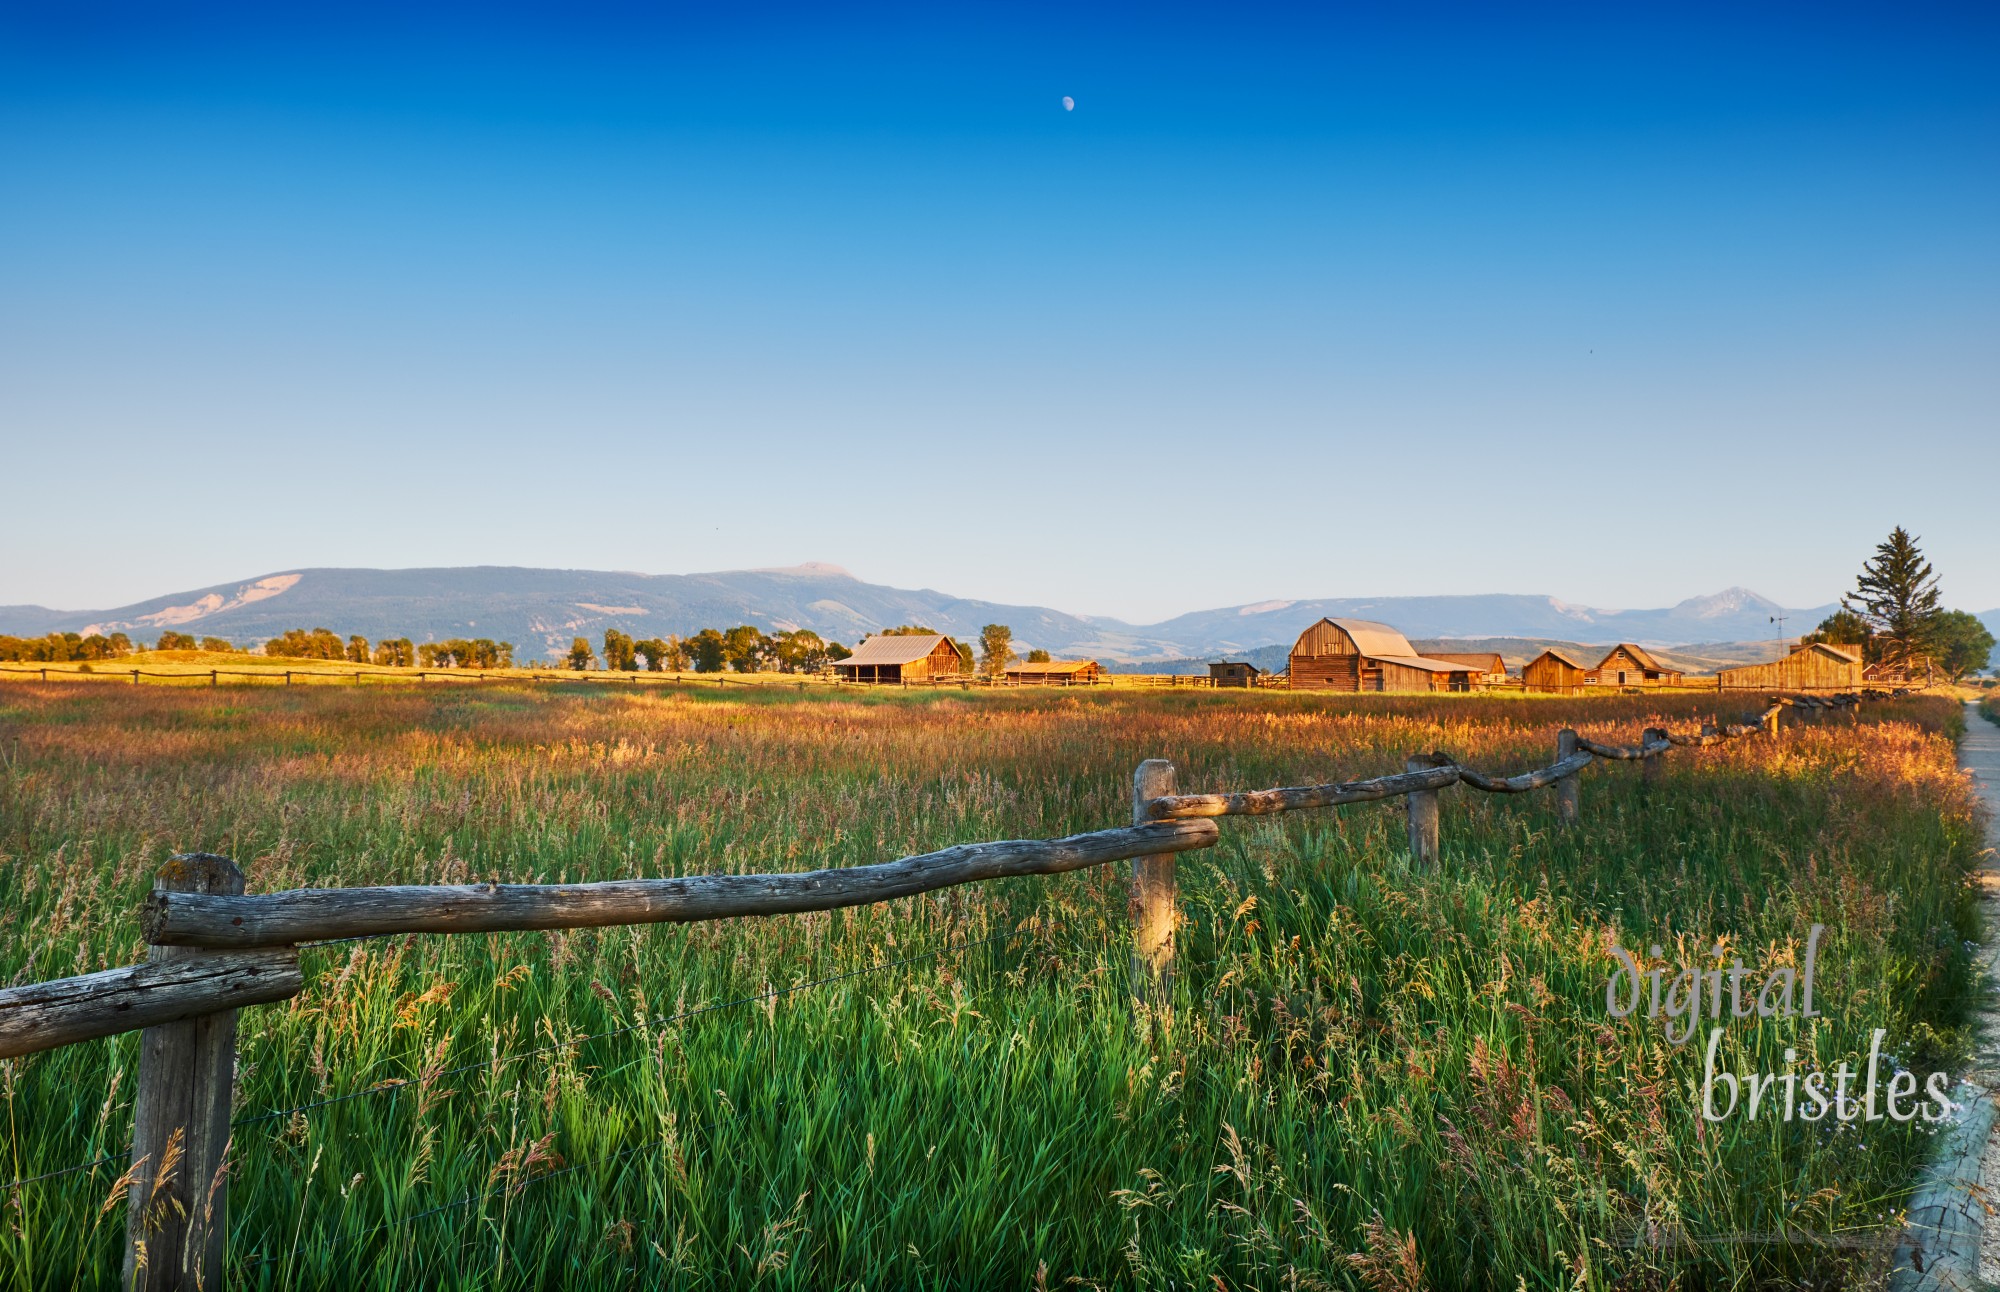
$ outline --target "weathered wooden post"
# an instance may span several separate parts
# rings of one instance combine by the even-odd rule
[[[210,674],[211,688],[214,689],[217,685],[217,670],[211,669]]]
[[[132,682],[136,686],[140,684],[140,671],[136,668],[131,670]]]
[[[1131,863],[1128,910],[1132,933],[1131,989],[1135,1002],[1164,1008],[1172,999],[1177,888],[1174,853],[1134,858]],[[1154,799],[1173,794],[1176,788],[1175,766],[1168,760],[1149,759],[1138,765],[1133,780],[1133,821],[1136,826],[1149,823],[1148,804]]]
[[[1656,787],[1663,778],[1665,752],[1642,758],[1642,787],[1649,789]],[[1664,728],[1650,727],[1642,731],[1641,746],[1665,742],[1669,734]]]
[[[1580,783],[1577,775],[1573,774],[1560,780],[1555,787],[1558,828],[1570,828],[1578,821],[1580,801]],[[1568,758],[1578,751],[1577,734],[1574,729],[1565,728],[1558,732],[1556,756],[1558,762]]]
[[[1781,707],[1774,705],[1764,713],[1762,720],[1765,735],[1775,738],[1780,734],[1780,719]]]
[[[1439,792],[1435,790],[1418,790],[1406,794],[1409,853],[1412,863],[1429,866],[1437,861],[1439,848]],[[1420,754],[1407,757],[1405,764],[1405,772],[1426,771],[1443,764],[1438,755]]]
[[[135,1105],[123,1285],[134,1292],[159,1289],[222,1288],[226,1232],[226,1154],[229,1145],[237,1011],[231,1010],[143,1030]],[[156,875],[155,889],[213,895],[242,895],[245,885],[243,873],[226,857],[199,853],[176,856]],[[148,963],[231,956],[236,953],[154,945],[148,947]]]

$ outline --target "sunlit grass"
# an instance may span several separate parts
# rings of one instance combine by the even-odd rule
[[[1393,804],[1224,824],[1220,847],[1182,857],[1181,974],[1170,1027],[1136,1027],[1126,997],[1122,878],[1114,869],[967,888],[863,910],[726,924],[504,936],[402,938],[307,950],[305,994],[243,1015],[237,1109],[245,1117],[400,1082],[375,1094],[238,1127],[231,1201],[231,1286],[1062,1286],[1361,1286],[1355,1252],[1390,1269],[1407,1235],[1432,1287],[1607,1286],[1654,1272],[1686,1282],[1840,1278],[1843,1248],[1762,1243],[1632,1245],[1635,1234],[1881,1233],[1928,1142],[1920,1128],[1829,1129],[1739,1120],[1697,1132],[1690,1091],[1701,1056],[1605,1016],[1605,940],[1694,946],[1725,933],[1755,962],[1790,953],[1820,921],[1823,1021],[1731,1028],[1738,1067],[1781,1068],[1786,1045],[1852,1063],[1883,1026],[1905,1065],[1927,1071],[1957,1054],[1968,1001],[1974,820],[1945,735],[1958,706],[1913,699],[1714,751],[1677,753],[1653,792],[1625,765],[1586,772],[1581,828],[1558,835],[1547,798],[1445,794],[1442,866],[1412,872]],[[1296,784],[1397,771],[1409,752],[1439,748],[1498,773],[1549,762],[1559,724],[1618,741],[1657,721],[1685,730],[1716,708],[1714,695],[1539,700],[1082,691],[988,694],[474,688],[182,689],[14,684],[0,690],[0,973],[13,982],[87,972],[138,958],[137,903],[168,852],[205,848],[242,861],[254,890],[357,883],[584,879],[864,863],[968,840],[1064,834],[1128,821],[1131,768],[1144,757],[1171,757],[1187,792]],[[136,1037],[0,1064],[11,1179],[125,1148]],[[0,1218],[0,1281],[18,1287],[115,1283],[124,1221],[112,1166],[23,1188]],[[911,957],[915,962],[704,1014],[690,1011]]]

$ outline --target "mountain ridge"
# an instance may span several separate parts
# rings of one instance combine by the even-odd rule
[[[985,622],[1008,623],[1020,647],[1129,663],[1246,653],[1289,642],[1321,616],[1381,619],[1415,639],[1629,640],[1651,647],[1775,639],[1777,614],[1794,637],[1835,607],[1787,609],[1740,585],[1664,608],[1609,610],[1533,594],[1318,598],[1264,601],[1190,612],[1151,624],[955,596],[935,589],[902,589],[866,582],[837,566],[810,562],[787,567],[672,575],[509,566],[421,567],[396,571],[340,566],[297,568],[155,598],[107,610],[63,611],[37,606],[0,606],[0,633],[27,636],[53,631],[123,631],[138,637],[169,629],[254,644],[294,627],[323,627],[368,637],[407,636],[420,640],[476,635],[514,642],[523,657],[560,654],[574,635],[598,639],[607,627],[645,637],[750,623],[769,631],[804,627],[849,644],[869,632],[904,623],[921,623],[960,638],[974,637]]]

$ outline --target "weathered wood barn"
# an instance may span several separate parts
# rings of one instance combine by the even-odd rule
[[[1821,643],[1800,643],[1784,659],[1767,663],[1719,670],[1719,688],[1791,691],[1844,691],[1859,688],[1864,680],[1863,666],[1858,650]]]
[[[1041,685],[1096,685],[1103,671],[1096,660],[1067,661],[1018,662],[1008,666],[1005,673],[1006,679],[1010,684]]]
[[[1291,689],[1320,689],[1342,691],[1470,691],[1478,670],[1473,666],[1421,657],[1402,634],[1388,625],[1366,620],[1324,618],[1302,632],[1288,657]]]
[[[943,634],[887,635],[870,637],[861,643],[851,656],[832,665],[841,681],[894,684],[962,673],[962,660],[955,646]]]
[[[1588,685],[1590,670],[1564,652],[1552,648],[1547,649],[1523,666],[1522,679],[1526,689],[1530,691],[1563,694],[1575,694]]]
[[[1507,679],[1507,669],[1503,658],[1500,654],[1492,652],[1450,652],[1434,650],[1421,651],[1421,658],[1466,665],[1476,670],[1476,680],[1484,684],[1504,683]]]
[[[1209,674],[1212,687],[1225,687],[1246,688],[1255,687],[1262,672],[1249,662],[1214,662],[1209,665]]]
[[[1631,643],[1619,643],[1608,652],[1592,672],[1591,680],[1594,684],[1612,686],[1672,686],[1681,684],[1684,674],[1661,664],[1640,647]]]

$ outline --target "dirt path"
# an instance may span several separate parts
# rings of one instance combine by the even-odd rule
[[[1989,982],[2000,975],[2000,908],[2000,818],[2000,726],[1985,719],[1974,706],[1967,705],[1967,733],[1960,745],[1960,764],[1972,773],[1974,785],[1988,808],[1987,832],[1989,848],[1985,861],[1986,946],[1983,950]],[[2000,1031],[1989,1011],[1975,1079],[1992,1089],[2000,1083]],[[1980,1176],[1982,1212],[2000,1203],[2000,1130],[1986,1143]],[[1988,1219],[1980,1229],[1979,1275],[1983,1280],[2000,1282],[2000,1224]]]
[[[1996,1096],[2000,1096],[2000,999],[1990,998],[1982,1008],[1973,1062],[1952,1095],[1961,1106],[1943,1133],[1923,1183],[1909,1201],[1904,1239],[1895,1253],[1887,1286],[1894,1292],[1964,1292],[1991,1287],[2000,1273],[2000,1134],[1996,1134]],[[1966,737],[1960,743],[1960,761],[1988,809],[1988,848],[1983,859],[1981,902],[1985,941],[1977,953],[1986,985],[2000,984],[2000,852],[2000,729],[1968,705]],[[1997,1208],[1989,1221],[1988,1203]]]

